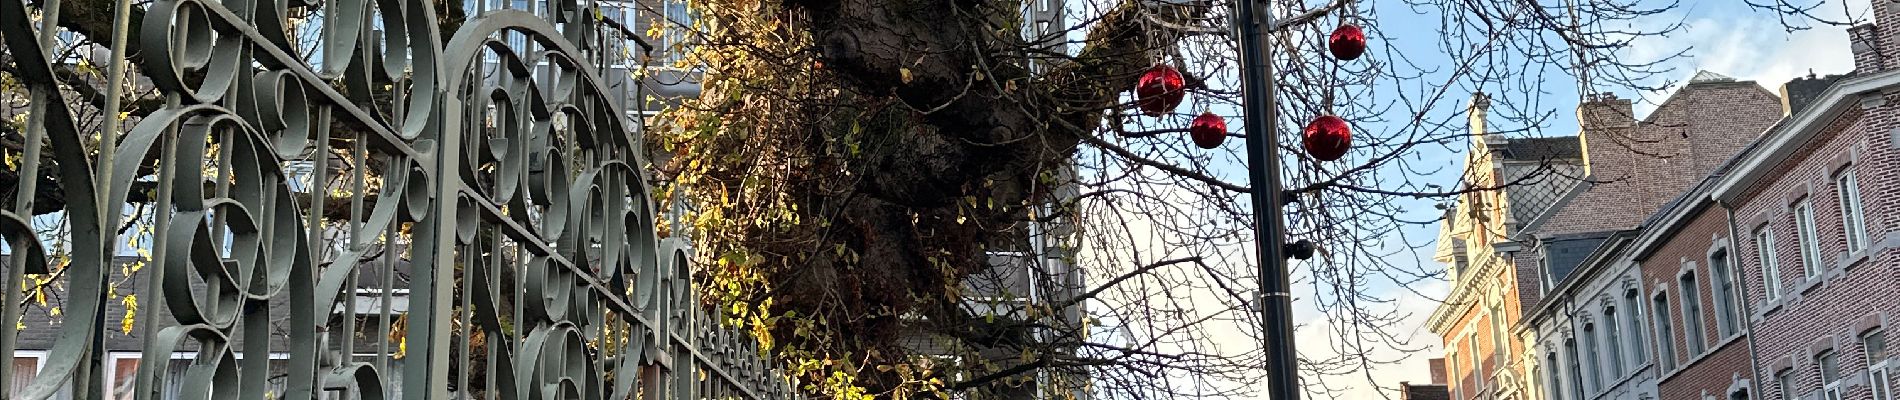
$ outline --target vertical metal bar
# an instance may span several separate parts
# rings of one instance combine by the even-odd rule
[[[114,6],[114,14],[112,36],[110,43],[110,60],[108,60],[108,83],[106,103],[102,112],[105,116],[104,125],[100,130],[99,168],[95,171],[98,188],[105,188],[111,180],[113,159],[115,155],[120,126],[124,122],[120,112],[125,76],[126,50],[129,33],[129,17],[131,6],[130,1],[117,1]],[[105,195],[98,198],[99,206],[103,211],[108,200]]]
[[[31,220],[37,191],[45,130],[44,115],[48,100],[45,91],[36,87],[30,91],[31,102],[28,108],[28,122],[22,143],[24,164],[18,172],[19,179],[14,206],[16,214]],[[22,312],[20,303],[24,300],[24,271],[26,260],[17,247],[8,261],[10,267],[5,278],[4,304],[0,304],[0,314],[5,318],[3,322],[19,324]],[[0,353],[10,358],[17,346],[18,329],[4,329],[12,327],[0,328]],[[14,370],[10,368],[0,368],[0,382],[13,382]],[[50,33],[43,31],[39,36],[44,51]],[[13,395],[12,390],[0,391],[0,400],[11,399]],[[57,0],[51,0],[49,6],[56,8],[49,18],[57,18]]]
[[[377,261],[382,265],[380,277],[382,291],[379,303],[380,310],[378,344],[377,362],[380,370],[390,371],[391,365],[390,338],[393,327],[392,302],[396,279],[393,261],[414,246],[397,247],[398,226],[401,222],[392,222],[383,227],[383,250]],[[403,194],[391,191],[386,176],[380,196],[399,196]],[[388,157],[386,160],[389,165],[406,165],[409,161],[404,157]],[[385,383],[385,392],[395,390],[392,379]],[[406,174],[407,170],[398,172],[396,168],[390,168],[390,173]],[[413,263],[411,268],[412,274],[415,268]],[[359,139],[358,147],[362,146]]]
[[[467,281],[470,269],[480,267],[476,264],[481,260],[476,256],[480,251],[479,239],[464,246],[459,274],[460,280],[452,279],[446,282],[459,286],[461,299],[450,326],[456,325],[455,321],[461,322],[456,332],[460,337],[456,340],[459,352],[456,380],[459,398],[469,398],[469,367],[471,363],[472,336],[474,329],[471,323],[473,290],[473,284]],[[458,223],[478,223],[474,221],[458,221]],[[482,232],[483,228],[478,228],[477,232]]]
[[[412,280],[410,324],[407,334],[410,353],[405,362],[420,362],[420,366],[411,366],[406,370],[404,397],[409,400],[423,400],[447,398],[450,333],[450,323],[453,301],[454,262],[457,253],[456,236],[459,197],[462,184],[459,177],[462,121],[459,112],[465,107],[459,98],[437,92],[412,94],[441,100],[443,107],[434,117],[433,131],[439,133],[432,167],[437,173],[432,181],[434,198],[428,217],[417,223],[426,225],[416,229],[420,250],[414,258],[417,279]],[[414,307],[415,291],[424,297],[421,307]]]
[[[498,388],[496,375],[499,371],[499,349],[503,344],[496,342],[509,340],[506,335],[499,332],[484,332],[485,346],[487,356],[485,364],[485,399],[498,399],[500,394]],[[495,233],[489,263],[484,290],[498,291],[500,287],[500,270],[504,264],[502,258],[504,247],[503,234]],[[501,297],[492,295],[488,298],[497,300]]]
[[[1278,156],[1276,83],[1271,56],[1271,34],[1274,29],[1273,0],[1240,0],[1239,4],[1243,69],[1245,124],[1251,194],[1257,233],[1255,240],[1260,287],[1266,372],[1268,376],[1268,397],[1274,400],[1297,400],[1299,396],[1297,355],[1293,341],[1288,270],[1283,252],[1283,224],[1281,212],[1280,166]]]
[[[146,285],[139,293],[145,293],[147,297],[141,300],[140,313],[137,320],[140,324],[141,349],[152,348],[156,345],[155,339],[158,328],[158,311],[164,307],[164,299],[162,294],[163,274],[155,270],[145,273]],[[157,188],[157,197],[154,209],[154,224],[152,260],[164,260],[167,254],[164,241],[170,231],[169,227],[172,215],[174,185],[160,184]],[[179,142],[178,127],[174,125],[166,129],[165,137],[162,141],[163,155],[159,162],[159,182],[173,182],[178,167],[176,159],[163,158],[176,154]],[[161,369],[156,366],[141,365],[137,373],[134,398],[141,400],[157,400],[159,387],[155,386]],[[182,102],[181,95],[176,93],[165,93],[166,109],[177,108]],[[171,46],[175,57],[182,50],[182,46]],[[181,20],[179,24],[188,23]],[[201,141],[205,138],[194,138]],[[162,267],[147,265],[155,268]]]

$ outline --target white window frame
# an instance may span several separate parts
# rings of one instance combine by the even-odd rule
[[[1545,388],[1546,395],[1552,400],[1562,400],[1564,395],[1562,380],[1562,369],[1556,352],[1553,350],[1547,354],[1547,362],[1551,365],[1543,371],[1547,374],[1547,379],[1549,386]]]
[[[1890,352],[1882,329],[1874,329],[1863,334],[1860,339],[1862,343],[1863,352],[1868,364],[1869,384],[1873,400],[1893,400],[1893,385],[1888,361]],[[1870,339],[1878,339],[1882,350],[1877,354],[1871,351],[1869,347]]]
[[[1576,398],[1580,400],[1588,398],[1584,388],[1584,378],[1582,374],[1583,367],[1579,359],[1580,357],[1578,346],[1574,338],[1564,340],[1564,346],[1570,361],[1570,378],[1572,389],[1572,395]]]
[[[1602,310],[1605,340],[1604,347],[1609,360],[1604,364],[1609,372],[1611,378],[1622,377],[1624,366],[1623,347],[1620,323],[1624,322],[1615,314],[1619,311],[1615,305]]]
[[[1701,281],[1698,277],[1694,265],[1690,264],[1689,270],[1678,276],[1679,292],[1679,304],[1681,308],[1682,318],[1684,324],[1681,330],[1685,344],[1685,353],[1691,360],[1708,350],[1705,338],[1705,323],[1701,306]]]
[[[1634,288],[1630,288],[1625,291],[1623,308],[1625,313],[1624,322],[1627,326],[1627,341],[1630,345],[1630,370],[1635,370],[1648,361],[1647,356],[1649,352],[1644,338],[1643,327],[1645,323],[1642,311],[1643,302],[1640,290]]]
[[[1718,248],[1709,258],[1711,278],[1714,280],[1710,282],[1715,309],[1716,323],[1719,338],[1726,338],[1736,334],[1740,331],[1740,320],[1735,293],[1735,284],[1732,276],[1734,272],[1733,258],[1728,248]]]
[[[1842,222],[1846,243],[1846,249],[1849,254],[1855,254],[1867,247],[1867,237],[1864,216],[1857,177],[1854,166],[1850,164],[1840,169],[1835,176],[1836,192],[1842,215]]]
[[[1781,400],[1792,400],[1796,399],[1794,374],[1792,368],[1785,368],[1776,372],[1774,377]]]
[[[1781,296],[1782,286],[1780,276],[1778,256],[1775,247],[1775,241],[1773,232],[1769,224],[1764,223],[1755,229],[1753,235],[1756,244],[1758,257],[1763,277],[1765,297],[1767,301],[1775,301]]]
[[[1794,203],[1793,211],[1797,229],[1797,236],[1805,277],[1811,280],[1819,276],[1822,271],[1819,246],[1811,197],[1804,195]]]
[[[1482,358],[1479,351],[1479,344],[1477,340],[1478,334],[1473,332],[1468,334],[1468,345],[1470,352],[1469,360],[1470,359],[1474,381],[1474,397],[1481,392],[1485,381],[1482,367]],[[1471,332],[1477,329],[1470,329]]]
[[[1504,323],[1505,317],[1500,303],[1493,303],[1489,309],[1491,316],[1491,325],[1493,344],[1494,357],[1492,357],[1497,365],[1504,365],[1508,359],[1509,353],[1508,338],[1506,337]]]
[[[1651,303],[1657,303],[1653,309],[1651,326],[1656,331],[1652,336],[1656,345],[1661,364],[1661,371],[1673,371],[1676,367],[1677,361],[1673,342],[1674,338],[1673,329],[1667,313],[1668,298],[1667,293],[1659,292],[1651,298]]]
[[[1823,400],[1842,400],[1843,387],[1841,374],[1839,368],[1839,352],[1834,349],[1828,349],[1816,354],[1816,364],[1819,370],[1821,381],[1823,385]],[[1829,364],[1833,364],[1833,376],[1829,377]]]
[[[1593,394],[1603,389],[1604,382],[1601,358],[1598,357],[1599,347],[1595,323],[1591,322],[1583,325],[1578,333],[1583,339],[1580,349],[1583,360],[1584,368],[1587,372],[1586,381],[1586,393]]]

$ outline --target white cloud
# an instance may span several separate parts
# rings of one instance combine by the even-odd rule
[[[1651,60],[1688,49],[1687,57],[1675,60],[1667,65],[1677,70],[1670,76],[1662,77],[1676,81],[1678,87],[1698,71],[1708,71],[1730,76],[1742,81],[1753,81],[1772,91],[1777,91],[1784,82],[1812,73],[1821,76],[1850,72],[1854,67],[1845,27],[1814,23],[1805,24],[1811,29],[1789,32],[1783,22],[1774,15],[1763,12],[1732,11],[1718,15],[1704,15],[1688,18],[1678,14],[1670,18],[1684,19],[1681,31],[1666,38],[1650,38],[1633,43],[1631,54],[1638,60]],[[1642,94],[1651,102],[1637,106],[1638,114],[1645,114],[1672,92],[1672,87],[1670,92]],[[1865,0],[1849,1],[1849,10],[1867,10]],[[1839,10],[1838,3],[1822,5],[1824,9]],[[1864,18],[1864,11],[1854,14]]]

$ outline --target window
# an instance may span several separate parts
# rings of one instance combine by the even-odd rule
[[[1774,236],[1767,223],[1755,229],[1754,236],[1763,277],[1765,297],[1767,301],[1773,301],[1779,298],[1782,289],[1778,261],[1775,249]]]
[[[1482,388],[1484,385],[1484,374],[1481,368],[1482,353],[1479,352],[1479,343],[1477,340],[1476,333],[1469,334],[1467,340],[1469,348],[1469,360],[1471,364],[1471,370],[1473,375],[1474,389]],[[1474,396],[1477,394],[1474,390]]]
[[[1567,339],[1565,343],[1565,350],[1570,361],[1569,366],[1572,394],[1575,399],[1586,399],[1583,387],[1583,380],[1578,349],[1574,339]]]
[[[1818,243],[1812,206],[1810,199],[1805,196],[1795,202],[1794,211],[1797,229],[1798,240],[1805,276],[1810,279],[1817,277],[1821,271],[1820,253]]]
[[[1737,311],[1734,286],[1727,250],[1723,249],[1714,253],[1709,260],[1713,277],[1714,299],[1718,332],[1718,337],[1725,338],[1736,333],[1739,329],[1739,315]]]
[[[1868,365],[1869,381],[1873,400],[1893,400],[1893,385],[1888,366],[1888,354],[1885,345],[1884,332],[1880,330],[1873,330],[1863,335],[1861,341]]]
[[[1705,349],[1704,342],[1705,329],[1703,323],[1699,287],[1694,270],[1680,276],[1680,283],[1682,294],[1679,301],[1682,306],[1684,328],[1682,333],[1688,357],[1692,357],[1702,354]]]
[[[1838,363],[1838,353],[1831,349],[1824,351],[1817,355],[1817,361],[1820,367],[1824,394],[1824,400],[1841,400],[1842,385]]]
[[[1603,383],[1601,377],[1603,375],[1597,354],[1601,351],[1596,340],[1595,324],[1585,324],[1582,329],[1581,334],[1584,340],[1582,352],[1586,369],[1588,373],[1589,392],[1593,393],[1601,389]]]
[[[1625,291],[1623,309],[1626,314],[1626,327],[1629,339],[1633,349],[1630,353],[1632,364],[1632,369],[1646,361],[1647,349],[1644,342],[1641,326],[1640,295],[1637,289],[1632,288]]]
[[[1464,381],[1462,376],[1458,375],[1458,371],[1462,365],[1459,362],[1458,353],[1455,351],[1447,351],[1448,367],[1452,374],[1453,383],[1451,386],[1455,389],[1453,393],[1455,398],[1465,398],[1463,393],[1467,386]]]
[[[1603,310],[1604,322],[1604,332],[1606,339],[1603,353],[1607,355],[1608,360],[1605,365],[1610,377],[1620,377],[1622,373],[1623,362],[1622,357],[1622,344],[1620,336],[1621,329],[1617,319],[1617,307],[1610,307]]]
[[[1560,366],[1558,363],[1557,354],[1553,352],[1547,354],[1546,365],[1550,366],[1547,375],[1548,384],[1545,389],[1547,396],[1550,400],[1563,400],[1563,393],[1560,376]]]
[[[1658,294],[1653,299],[1652,325],[1655,332],[1657,353],[1662,364],[1661,371],[1672,371],[1675,367],[1675,352],[1673,348],[1673,335],[1670,322],[1667,315],[1668,305],[1666,294]]]
[[[1864,218],[1858,185],[1858,180],[1852,165],[1841,169],[1835,178],[1837,196],[1842,215],[1847,252],[1851,254],[1856,253],[1865,248],[1867,238]]]
[[[1793,400],[1797,398],[1797,393],[1794,384],[1793,372],[1791,368],[1789,369],[1782,369],[1775,374],[1775,379],[1780,395],[1781,400]]]
[[[1494,304],[1490,307],[1492,338],[1492,343],[1494,347],[1494,365],[1504,365],[1507,361],[1509,347],[1503,323],[1505,318],[1501,306]]]
[[[684,53],[690,50],[689,31],[693,25],[694,16],[686,1],[680,0],[666,0],[663,4],[662,11],[663,23],[663,34],[657,51],[661,51],[666,55],[663,59],[661,65],[669,65],[684,58]]]

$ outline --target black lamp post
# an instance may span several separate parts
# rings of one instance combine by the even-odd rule
[[[1287,266],[1281,205],[1286,200],[1281,192],[1278,150],[1276,96],[1274,89],[1274,69],[1269,59],[1270,47],[1269,35],[1276,27],[1271,11],[1272,0],[1236,0],[1238,4],[1239,39],[1242,59],[1243,104],[1251,194],[1257,232],[1256,244],[1266,360],[1268,395],[1271,400],[1297,400],[1300,396],[1297,359],[1292,334],[1290,279]]]

